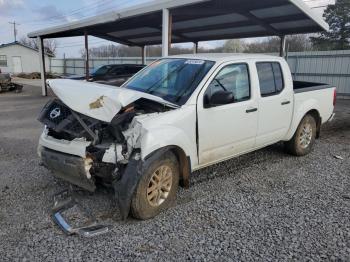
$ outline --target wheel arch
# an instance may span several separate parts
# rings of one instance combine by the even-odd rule
[[[189,188],[189,184],[191,172],[191,161],[190,156],[187,156],[184,150],[180,147],[176,145],[170,145],[158,149],[152,152],[145,157],[145,160],[149,159],[152,156],[157,155],[161,155],[167,152],[170,152],[174,154],[177,159],[179,164],[180,184],[182,186],[186,188]]]
[[[314,109],[312,109],[308,111],[302,118],[303,119],[306,115],[310,115],[315,119],[316,123],[316,138],[319,138],[320,134],[320,130],[322,121],[322,119],[318,110]]]
[[[299,125],[304,117],[309,114],[313,116],[314,117],[316,121],[316,125],[317,129],[316,130],[316,138],[319,138],[320,134],[320,130],[322,121],[321,115],[315,100],[312,104],[310,100],[309,102],[302,105],[298,111],[295,111],[295,115],[293,118],[290,129],[285,138],[284,141],[287,141],[291,139],[295,133]]]

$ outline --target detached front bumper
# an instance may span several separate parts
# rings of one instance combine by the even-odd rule
[[[96,190],[95,177],[100,177],[105,178],[110,177],[112,187],[114,188],[115,193],[122,218],[126,219],[129,213],[132,196],[135,190],[139,180],[143,173],[143,169],[152,159],[157,157],[164,152],[160,150],[145,162],[141,160],[140,153],[132,152],[124,171],[116,176],[112,176],[115,169],[112,164],[116,163],[118,158],[123,159],[121,152],[122,149],[120,145],[112,145],[104,151],[102,159],[96,159],[92,152],[88,153],[87,148],[91,143],[83,139],[75,139],[71,141],[54,138],[48,134],[47,130],[45,129],[39,140],[38,153],[44,166],[52,172],[54,176],[92,192]],[[58,216],[55,220],[62,224],[64,221]],[[109,176],[101,176],[101,170]],[[106,165],[107,169],[102,168]],[[113,166],[113,170],[109,169]]]
[[[68,154],[55,151],[49,149],[44,147],[40,147],[39,149],[43,165],[50,170],[53,174],[55,176],[87,190],[91,192],[94,192],[96,188],[94,179],[91,175],[89,171],[92,166],[92,159],[88,158],[83,158],[76,156]]]
[[[92,192],[96,190],[95,181],[89,172],[94,161],[86,155],[86,149],[91,143],[82,139],[76,139],[71,141],[56,139],[48,134],[46,127],[39,140],[38,153],[44,166],[52,171],[53,175]]]

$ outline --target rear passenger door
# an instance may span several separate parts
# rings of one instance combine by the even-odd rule
[[[256,66],[260,90],[259,107],[258,131],[256,141],[256,146],[259,147],[274,143],[281,140],[285,135],[289,129],[289,126],[291,122],[292,114],[292,106],[293,88],[286,84],[292,84],[285,81],[286,78],[283,74],[282,68],[280,62],[257,62]]]

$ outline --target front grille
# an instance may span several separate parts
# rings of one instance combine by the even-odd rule
[[[47,126],[52,136],[59,139],[69,139],[69,140],[82,137],[91,138],[89,134],[79,122],[73,114],[71,109],[65,105],[59,100],[55,99],[47,103],[40,113],[38,120]],[[97,126],[100,122],[100,121],[86,116],[75,112],[75,113],[86,125],[89,128],[93,131]]]
[[[44,124],[49,128],[53,129],[57,132],[61,131],[67,124],[67,122],[71,122],[75,119],[74,118],[70,109],[60,101],[56,99],[50,101],[45,105],[40,114],[38,120]]]
[[[59,125],[62,121],[68,118],[72,114],[69,108],[55,100],[48,106],[48,107],[45,113],[45,116],[48,121],[55,125]]]

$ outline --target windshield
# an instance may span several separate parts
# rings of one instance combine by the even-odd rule
[[[183,105],[188,99],[203,78],[215,63],[213,61],[209,61],[194,59],[162,59],[155,62],[139,73],[124,86],[126,88],[135,90],[155,95],[175,104],[179,105]]]

